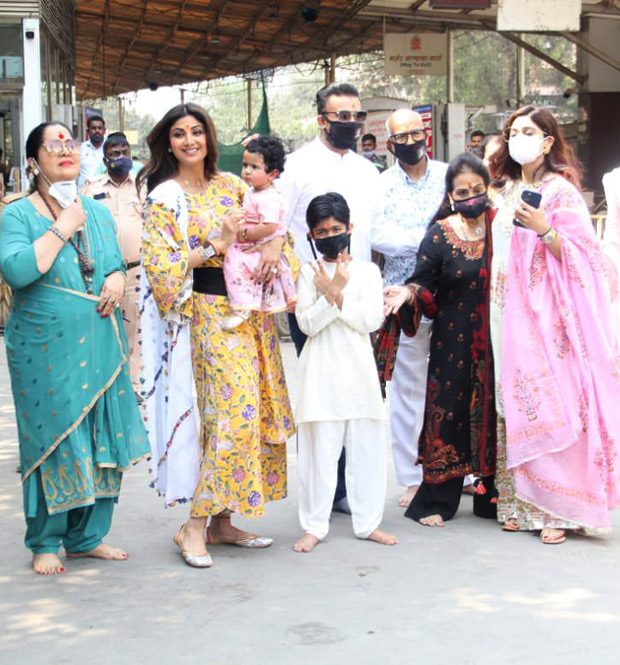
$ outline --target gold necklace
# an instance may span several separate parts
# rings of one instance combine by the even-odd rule
[[[200,180],[196,182],[193,182],[185,178],[178,176],[181,179],[184,186],[193,190],[198,190],[199,193],[203,193],[201,192],[204,191],[206,184],[204,180]]]

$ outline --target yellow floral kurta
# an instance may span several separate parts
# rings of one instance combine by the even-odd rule
[[[192,502],[191,515],[196,517],[216,514],[226,509],[258,518],[264,514],[264,502],[284,498],[287,492],[286,441],[295,432],[275,325],[272,317],[255,313],[240,326],[232,330],[222,330],[222,319],[232,313],[226,297],[194,293],[180,305],[179,293],[188,286],[188,248],[175,221],[173,211],[160,204],[150,204],[143,242],[143,259],[149,263],[149,280],[161,315],[178,307],[178,313],[191,320],[192,360],[200,418],[200,434],[202,453],[200,477]],[[233,207],[241,206],[246,186],[233,174],[221,173],[211,179],[207,190],[201,195],[187,195],[189,244],[192,249],[219,233],[222,216]],[[221,267],[223,258],[214,256],[206,266]],[[173,236],[179,251],[172,251],[164,235]]]

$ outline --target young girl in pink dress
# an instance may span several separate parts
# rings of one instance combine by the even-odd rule
[[[272,269],[272,275],[265,281],[258,280],[255,275],[261,256],[259,252],[247,252],[249,248],[286,234],[284,199],[273,182],[284,169],[284,148],[280,140],[273,136],[253,136],[248,143],[243,154],[242,178],[250,187],[244,198],[245,221],[234,244],[226,251],[223,268],[230,306],[234,313],[223,321],[224,329],[232,329],[240,325],[255,311],[270,314],[293,308],[296,302],[296,294],[293,270],[283,254],[279,267]]]

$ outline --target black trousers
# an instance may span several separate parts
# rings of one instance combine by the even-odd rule
[[[455,478],[439,484],[431,484],[423,482],[410,505],[405,513],[406,517],[418,521],[422,518],[437,514],[441,516],[444,521],[450,520],[457,512],[461,500],[464,478]],[[494,486],[494,476],[481,478],[478,482],[482,484],[483,492],[477,492],[473,498],[473,511],[476,516],[491,519],[496,519],[497,513],[497,492]]]

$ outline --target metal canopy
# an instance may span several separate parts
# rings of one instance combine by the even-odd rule
[[[383,29],[393,32],[464,30],[496,30],[496,2],[487,10],[442,10],[430,8],[428,0],[221,0],[77,0],[76,81],[79,99],[111,96],[152,86],[179,84],[234,75],[341,55],[375,51],[383,47]],[[582,14],[620,18],[620,3],[616,0],[599,0],[582,4]],[[582,83],[580,76],[544,53],[529,46],[518,34],[501,32],[503,36],[521,45]],[[620,69],[620,64],[574,34],[563,34],[579,47],[615,68]],[[305,22],[301,11],[304,5],[319,11],[315,22]]]

